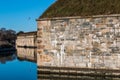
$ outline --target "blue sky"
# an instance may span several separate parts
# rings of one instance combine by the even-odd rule
[[[22,31],[26,32],[33,31],[37,30],[37,22],[35,21],[48,7],[56,1],[57,0],[0,0],[0,28],[4,27],[4,28],[8,29],[12,29],[18,32],[18,31]]]

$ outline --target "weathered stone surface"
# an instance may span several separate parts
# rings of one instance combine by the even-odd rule
[[[42,43],[38,43],[38,44],[43,45],[44,43],[45,47],[43,50],[43,53],[46,54],[53,54],[54,59],[53,60],[51,64],[55,66],[72,66],[77,67],[75,66],[82,67],[104,67],[109,68],[110,65],[109,64],[113,65],[114,68],[120,68],[120,66],[117,61],[119,61],[120,58],[115,58],[114,57],[113,54],[120,54],[120,17],[118,16],[105,16],[107,17],[102,17],[86,18],[78,19],[80,18],[75,18],[69,19],[71,18],[65,19],[60,19],[48,21],[47,20],[43,22],[42,21],[38,21],[38,23],[44,23],[42,24],[38,24],[38,28],[42,28],[42,34],[40,34],[38,33],[38,38],[40,38],[39,36],[41,35],[42,37],[41,36]],[[120,57],[118,56],[120,55],[116,56],[115,57]],[[40,29],[38,32],[40,31],[41,31]],[[114,59],[114,61],[113,61],[113,57]],[[114,62],[115,61],[117,62],[114,63]],[[43,27],[41,26],[45,26]],[[47,53],[46,51],[47,49]]]

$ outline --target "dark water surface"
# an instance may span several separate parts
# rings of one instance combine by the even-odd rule
[[[30,60],[28,61],[26,56],[26,59],[22,58],[17,59],[19,58],[18,57],[16,53],[12,52],[13,53],[12,55],[9,51],[10,54],[4,55],[0,55],[0,80],[37,80],[37,69],[36,71],[37,67],[37,66],[35,62],[31,62]]]

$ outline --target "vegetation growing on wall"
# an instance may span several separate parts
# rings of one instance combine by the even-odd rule
[[[52,6],[47,9],[47,11],[39,18],[45,18],[60,17],[64,17],[79,16],[85,16],[100,15],[104,15],[115,14],[119,14],[120,12],[120,0],[57,0]]]

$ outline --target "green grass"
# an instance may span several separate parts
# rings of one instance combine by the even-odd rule
[[[116,14],[120,14],[120,0],[60,0],[56,1],[53,5],[49,7],[43,15],[38,18],[46,18],[61,17],[65,17],[80,16],[86,16],[99,15],[103,15]]]

